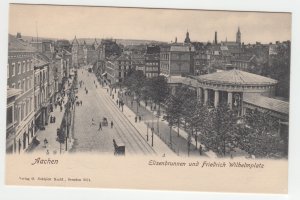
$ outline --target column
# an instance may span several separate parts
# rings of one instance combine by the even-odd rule
[[[231,110],[232,108],[232,92],[228,92],[228,104],[230,108]]]
[[[176,90],[175,86],[172,86],[171,93],[173,95],[175,95],[175,90]]]
[[[207,105],[208,99],[208,89],[204,89],[204,105]]]
[[[216,90],[214,92],[215,96],[214,94],[214,105],[216,108],[219,104],[219,92],[220,91]]]
[[[198,101],[202,101],[202,90],[199,86],[199,88],[197,88],[197,97]]]

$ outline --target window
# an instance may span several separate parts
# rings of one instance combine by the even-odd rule
[[[31,67],[31,70],[34,70],[33,60],[32,59],[30,63]]]
[[[30,71],[30,60],[27,60],[27,64],[26,65],[27,71]]]
[[[12,76],[15,76],[15,63],[12,63]]]
[[[29,88],[29,80],[27,79],[25,83],[25,90],[27,91]]]
[[[24,93],[25,91],[25,79],[23,79],[22,84],[22,89]]]
[[[7,126],[8,126],[12,124],[13,122],[13,106],[11,106],[7,108],[7,115],[6,120],[7,118],[7,124],[6,122]]]
[[[21,106],[21,122],[24,118],[24,103],[22,103]]]
[[[26,112],[25,116],[27,116],[29,112],[28,108],[29,104],[28,106],[28,101],[25,102],[26,108]]]
[[[33,111],[32,110],[32,98],[30,98],[29,103],[29,112]]]
[[[17,68],[18,74],[21,74],[21,62],[18,62],[18,64]]]
[[[26,71],[26,61],[23,61],[23,73],[27,72]]]

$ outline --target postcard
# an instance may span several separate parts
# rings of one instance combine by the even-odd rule
[[[288,161],[291,38],[291,13],[283,12],[225,11],[190,9],[173,9],[85,6],[22,4],[9,4],[9,21],[7,71],[7,86],[5,184],[10,185],[135,189],[222,192],[288,194]]]

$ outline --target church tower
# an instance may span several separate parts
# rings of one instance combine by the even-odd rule
[[[241,43],[241,36],[240,27],[238,27],[238,30],[236,34],[236,43],[242,44]]]
[[[185,40],[184,41],[185,44],[187,44],[191,43],[189,36],[189,32],[187,31]]]

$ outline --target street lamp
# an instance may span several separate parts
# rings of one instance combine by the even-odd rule
[[[151,145],[153,148],[153,136],[154,128],[151,128],[152,136],[151,135],[152,139],[151,137],[152,141]]]
[[[148,133],[149,123],[147,123],[147,133],[146,138],[148,142]]]

